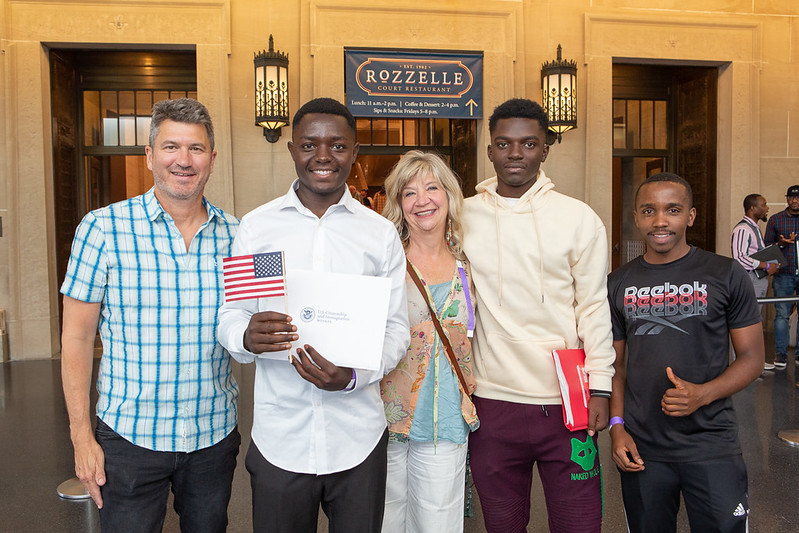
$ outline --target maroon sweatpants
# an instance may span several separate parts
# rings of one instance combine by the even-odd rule
[[[561,405],[529,405],[482,398],[473,397],[480,421],[480,428],[470,434],[469,446],[471,470],[478,493],[487,533],[524,533],[530,517],[530,493],[534,467],[537,463],[545,494],[550,532],[564,532],[597,533],[601,531],[602,504],[600,463],[595,438],[589,437],[585,430],[570,432],[564,427]]]

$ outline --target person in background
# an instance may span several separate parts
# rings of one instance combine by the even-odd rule
[[[786,259],[786,264],[780,267],[773,277],[772,286],[774,296],[783,297],[799,295],[799,272],[797,264],[797,247],[796,240],[799,233],[799,185],[793,185],[787,189],[786,196],[787,208],[775,214],[768,220],[764,239],[766,245],[777,243],[781,249]],[[785,369],[787,364],[787,353],[790,340],[789,327],[789,319],[794,306],[793,302],[775,304],[774,336],[775,342],[775,355],[774,364],[777,369]]]
[[[372,201],[373,205],[372,207],[376,212],[381,214],[385,206],[386,200],[386,195],[385,190],[382,188],[376,192],[373,197]]]
[[[439,155],[414,150],[405,154],[392,170],[385,183],[387,200],[383,215],[397,227],[408,261],[406,278],[411,344],[402,360],[381,382],[381,393],[389,426],[388,465],[385,511],[383,533],[457,533],[463,531],[465,472],[468,433],[479,425],[471,394],[475,390],[470,337],[474,322],[474,304],[469,267],[462,250],[463,232],[460,219],[464,200],[458,179]],[[458,367],[457,372],[433,321],[438,321],[450,345]],[[414,283],[414,273],[421,286]]]
[[[352,185],[349,185],[348,188],[350,195],[358,202],[362,203],[363,198],[362,197],[360,193],[356,187]]]
[[[374,203],[373,199],[369,196],[369,192],[368,188],[364,188],[361,192],[362,201],[365,206],[371,209],[374,209]]]
[[[746,270],[752,283],[757,298],[765,297],[768,289],[768,276],[776,273],[779,268],[779,264],[760,261],[751,257],[751,255],[763,249],[765,244],[757,222],[767,222],[769,208],[764,197],[758,194],[754,193],[746,196],[743,201],[744,217],[732,230],[731,239],[731,249],[733,258]],[[773,370],[775,367],[774,363],[767,360],[764,365],[764,370]],[[762,311],[762,303],[759,307]]]
[[[240,440],[237,424],[238,387],[231,373],[231,360],[216,339],[217,313],[223,300],[222,259],[229,256],[239,220],[209,203],[202,195],[216,158],[212,121],[206,108],[196,100],[183,98],[154,104],[145,161],[154,178],[154,187],[144,194],[86,214],[76,231],[67,273],[60,291],[64,294],[64,317],[62,343],[62,378],[74,449],[76,472],[100,510],[100,527],[107,532],[157,532],[162,530],[170,488],[183,533],[226,531],[227,511]],[[93,434],[89,402],[95,339],[98,323],[103,347],[97,382],[96,429]]]

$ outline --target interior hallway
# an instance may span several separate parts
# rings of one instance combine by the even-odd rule
[[[56,496],[56,486],[73,475],[72,450],[61,386],[59,360],[0,363],[0,518],[0,532],[94,533],[99,531],[98,514],[91,501],[65,501]],[[793,385],[799,373],[790,362],[787,370],[769,373],[736,396],[735,400],[745,461],[748,467],[751,511],[750,531],[763,533],[799,531],[799,507],[796,503],[795,489],[799,474],[799,448],[793,448],[778,440],[777,434],[781,429],[799,428],[799,390]],[[242,443],[229,510],[231,533],[251,532],[251,507],[249,477],[243,465],[252,418],[253,365],[242,367],[236,364],[236,376],[241,388],[239,408]],[[600,452],[603,464],[605,515],[603,530],[612,533],[625,531],[618,476],[610,458],[607,432],[600,435]],[[540,484],[536,479],[532,499],[532,516],[528,532],[547,532],[545,509]],[[475,517],[466,519],[465,533],[484,533],[478,497],[474,491]],[[177,517],[170,506],[164,532],[179,532]],[[681,512],[679,532],[688,532],[687,521]],[[324,515],[320,512],[320,531],[326,531]],[[773,350],[773,339],[767,338],[767,350]]]

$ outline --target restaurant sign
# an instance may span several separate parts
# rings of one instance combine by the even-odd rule
[[[482,53],[445,53],[404,51],[360,50],[346,49],[345,54],[345,68],[347,107],[357,117],[409,118],[445,118],[482,119]]]

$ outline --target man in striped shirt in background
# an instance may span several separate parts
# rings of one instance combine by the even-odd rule
[[[733,258],[740,263],[747,272],[752,282],[757,299],[765,297],[768,289],[768,276],[777,272],[778,268],[777,264],[760,261],[751,257],[751,255],[764,248],[765,244],[758,223],[760,221],[767,222],[769,208],[764,197],[758,194],[754,193],[746,196],[743,202],[745,216],[733,229],[731,237],[731,248]],[[764,370],[774,370],[775,364],[766,360]],[[762,303],[759,307],[762,311]]]
[[[222,259],[228,256],[239,221],[211,204],[202,196],[216,157],[212,123],[206,107],[195,100],[185,98],[155,103],[145,158],[154,178],[154,187],[144,194],[88,213],[77,228],[66,277],[60,291],[64,294],[62,349],[62,377],[75,455],[75,471],[99,508],[101,529],[110,532],[161,532],[171,486],[182,532],[225,532],[227,525],[227,509],[240,441],[236,409],[238,387],[231,373],[231,359],[216,340],[217,312],[223,302]],[[93,433],[90,394],[95,336],[99,324],[103,350],[97,382],[96,429]]]

